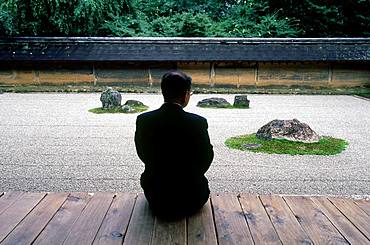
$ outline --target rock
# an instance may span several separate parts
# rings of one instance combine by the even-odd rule
[[[122,111],[125,113],[134,113],[135,111],[135,109],[128,105],[123,105],[122,107]]]
[[[136,100],[127,100],[125,104],[123,105],[134,106],[143,106],[145,105],[141,102]]]
[[[104,91],[101,95],[100,100],[102,103],[102,108],[105,109],[111,109],[116,108],[121,106],[121,98],[122,100],[121,94],[117,91],[113,90],[111,87],[108,87],[106,91]]]
[[[306,124],[301,122],[296,119],[290,120],[277,120],[277,119],[270,122],[262,127],[257,131],[256,136],[258,138],[266,140],[277,139],[285,139],[291,141],[295,141],[307,143],[314,143],[320,141],[320,136],[315,132]]]
[[[208,99],[204,99],[198,102],[197,106],[202,107],[209,107],[224,108],[231,107],[231,104],[224,99],[222,98],[206,98]]]
[[[251,102],[247,99],[247,95],[237,95],[236,97],[235,95],[234,102],[233,106],[236,107],[245,108],[249,108],[249,103]]]

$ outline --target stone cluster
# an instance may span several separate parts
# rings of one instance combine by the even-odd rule
[[[290,141],[294,141],[306,143],[314,143],[319,142],[320,136],[307,125],[308,124],[302,123],[297,119],[289,120],[279,120],[277,119],[270,122],[259,129],[256,134],[256,137],[262,139],[266,140],[279,139],[285,139]]]
[[[121,108],[123,112],[128,113],[132,113],[136,112],[135,107],[140,106],[145,106],[142,102],[135,100],[127,100],[125,104],[121,105],[122,98],[120,93],[119,92],[114,90],[110,87],[108,87],[106,91],[104,91],[101,95],[100,100],[102,103],[102,108],[105,109],[114,109]]]
[[[211,98],[204,99],[198,102],[197,105],[199,107],[205,107],[224,108],[231,108],[232,106],[227,100],[223,98],[213,97]],[[249,108],[249,103],[250,101],[248,100],[246,95],[237,95],[236,97],[235,95],[233,107],[238,108]]]
[[[143,106],[145,105],[141,102],[136,100],[127,100],[125,104],[122,107],[123,112],[127,113],[131,113],[135,112],[135,111],[134,107],[139,106]]]

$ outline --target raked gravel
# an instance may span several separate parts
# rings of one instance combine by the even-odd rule
[[[202,99],[212,97],[222,97],[232,103],[235,95],[193,95],[186,111],[200,114],[208,119],[210,138],[215,150],[215,158],[207,174],[212,192],[248,192],[264,194],[334,195],[358,197],[370,197],[370,101],[351,96],[285,95],[249,95],[251,109],[206,109],[196,107],[196,103]],[[0,94],[0,191],[18,190],[27,191],[115,191],[141,191],[138,181],[144,166],[137,156],[133,140],[135,128],[136,114],[93,114],[87,110],[101,106],[99,99],[100,94]],[[349,147],[339,155],[331,156],[297,156],[254,153],[228,149],[223,142],[229,137],[256,132],[261,126],[274,119],[294,119],[309,124],[318,134],[347,139]],[[123,101],[130,99],[140,100],[152,109],[158,108],[162,103],[162,96],[158,94],[122,94]]]

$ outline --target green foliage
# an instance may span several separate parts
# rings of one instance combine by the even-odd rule
[[[208,32],[211,25],[212,25],[212,21],[208,15],[201,13],[193,13],[185,12],[180,14],[176,14],[172,16],[164,17],[160,17],[154,20],[152,26],[152,31],[153,35],[158,36],[166,36],[195,37],[200,37],[204,36]]]
[[[118,16],[110,15],[111,20],[106,21],[101,27],[101,31],[102,30],[109,36],[114,36],[129,37],[138,36],[141,32],[141,28],[140,23],[136,18],[131,15],[122,16]]]
[[[293,37],[370,36],[370,0],[342,0],[338,1],[304,0],[284,0],[278,1],[244,0],[121,0],[1,0],[0,5],[0,36],[161,36],[222,37]]]
[[[294,22],[288,18],[281,18],[278,14],[278,12],[271,13],[265,12],[268,7],[264,4],[254,4],[251,3],[247,4],[242,4],[236,5],[230,8],[229,15],[220,22],[218,30],[225,33],[223,35],[216,32],[216,36],[228,36],[232,37],[236,36],[241,37],[296,37],[300,32],[295,26]]]
[[[359,96],[370,99],[370,92],[366,93],[362,93],[356,94]]]
[[[370,36],[370,0],[341,0],[337,1],[307,0],[283,0],[277,1],[269,0],[268,2],[271,11],[281,11],[281,15],[298,20],[298,27],[302,32],[301,36],[312,37],[334,37],[338,36],[343,37],[353,37]]]
[[[248,150],[254,152],[260,152],[272,154],[279,154],[302,155],[333,155],[341,153],[345,149],[348,144],[345,140],[330,137],[326,136],[322,137],[318,143],[310,143],[294,142],[286,140],[263,140],[256,137],[256,134],[251,134],[247,135],[235,137],[230,138],[225,141],[226,146],[232,149],[244,150]],[[258,148],[252,149],[246,149],[243,145],[246,144],[258,144],[262,145]]]
[[[5,0],[0,6],[0,35],[8,35],[12,36],[16,35],[29,36],[97,36],[103,33],[99,30],[105,22],[103,20],[110,20],[112,15],[120,16],[131,12],[132,9],[129,0]],[[12,28],[8,28],[10,22]]]
[[[17,29],[13,28],[14,26],[14,19],[12,15],[8,11],[0,9],[0,33],[2,33],[6,36],[10,36],[16,34],[17,34]]]
[[[182,15],[183,21],[181,28],[180,36],[187,37],[200,37],[205,36],[209,29],[212,24],[212,20],[210,18],[207,14],[199,13],[195,14],[187,13]]]

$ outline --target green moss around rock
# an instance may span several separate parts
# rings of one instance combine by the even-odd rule
[[[249,134],[230,138],[225,141],[226,146],[232,149],[245,150],[264,153],[275,154],[303,155],[335,155],[341,153],[347,147],[348,143],[344,140],[331,137],[327,136],[322,136],[318,143],[310,143],[294,142],[286,140],[262,140],[257,138],[255,134]],[[248,148],[244,146],[249,144],[254,145],[260,145],[260,147],[254,147]]]
[[[96,108],[91,109],[88,111],[96,114],[113,113],[123,113],[128,114],[139,113],[147,110],[150,107],[143,105],[145,106],[131,106],[134,110],[130,112],[128,112],[122,109],[123,108],[106,109],[100,108],[102,107]]]
[[[219,106],[213,105],[197,105],[197,107],[204,108],[220,109],[234,109],[238,107],[234,107],[233,105],[226,105],[228,106],[224,105]]]
[[[356,94],[359,96],[370,99],[370,93],[358,93],[360,94]]]
[[[207,106],[197,106],[203,108],[219,109],[249,109],[249,107],[244,107],[236,106],[230,105],[232,106],[223,107]]]
[[[249,109],[250,107],[241,106],[227,105],[220,106],[210,105],[197,105],[197,107],[204,108],[220,109]]]
[[[269,86],[263,87],[247,86],[243,86],[239,88],[226,86],[214,87],[194,84],[192,87],[194,94],[283,94],[306,95],[357,95],[370,98],[370,87],[332,88],[319,87],[317,88],[301,86]],[[77,84],[73,83],[62,85],[53,85],[49,84],[37,85],[14,85],[2,84],[0,83],[0,89],[5,93],[22,93],[45,92],[70,93],[96,93],[103,92],[106,88],[107,84],[103,86],[87,84]],[[160,94],[161,90],[159,85],[155,85],[151,86],[145,85],[121,83],[115,84],[108,84],[116,90],[123,93],[155,93]]]

